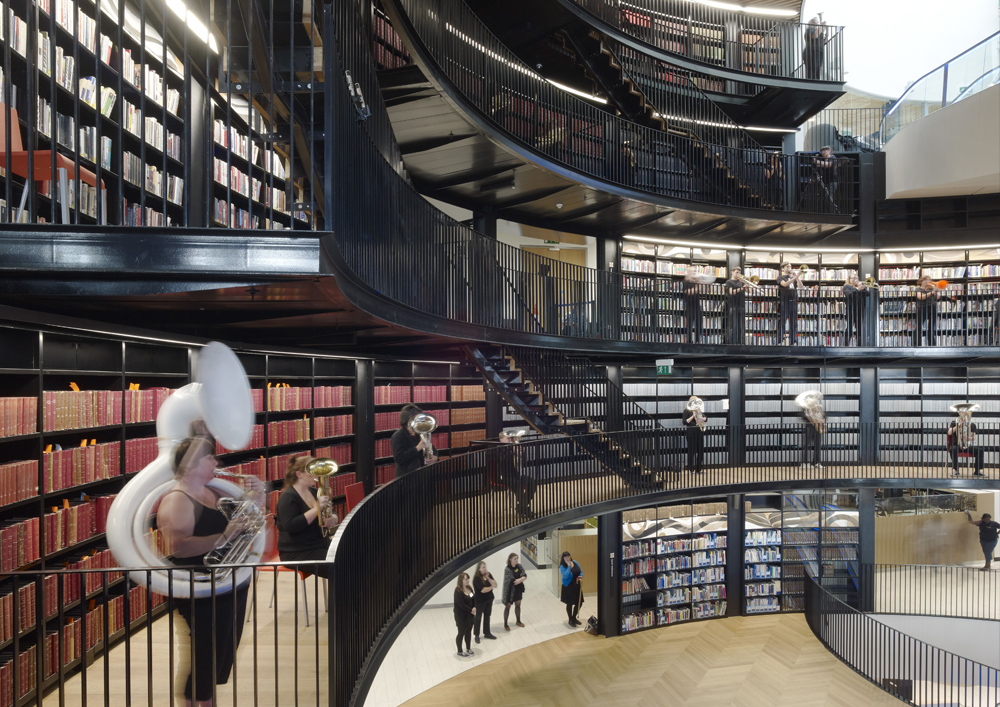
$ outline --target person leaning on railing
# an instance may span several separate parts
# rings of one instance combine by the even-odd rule
[[[326,560],[331,537],[324,537],[323,528],[334,528],[339,522],[338,516],[332,513],[324,522],[320,520],[324,510],[331,502],[329,496],[319,495],[315,486],[317,479],[306,471],[306,467],[314,458],[308,455],[298,455],[290,458],[284,481],[284,486],[277,503],[276,524],[278,531],[277,549],[282,563],[292,563],[296,561]],[[311,567],[294,567],[305,575],[314,574],[327,578],[332,578],[332,563]]]
[[[174,450],[175,487],[163,496],[157,512],[157,525],[173,555],[172,561],[177,565],[205,567],[204,558],[206,554],[221,546],[245,527],[245,520],[235,519],[231,521],[218,509],[219,496],[206,484],[214,478],[218,463],[212,452],[216,444],[208,437],[194,437],[182,441]],[[189,671],[184,686],[186,705],[192,705],[192,695],[198,706],[211,707],[214,685],[228,682],[243,629],[249,584],[239,589],[199,599],[174,599],[177,611],[186,622],[191,635],[191,665],[194,669],[194,677]]]
[[[437,461],[437,457],[433,456],[425,458],[423,452],[425,448],[424,442],[417,433],[409,428],[409,421],[423,410],[416,405],[411,403],[403,407],[399,415],[400,427],[393,434],[390,441],[393,456],[396,466],[396,477],[398,478],[410,473],[423,466]]]
[[[989,514],[983,514],[982,519],[978,521],[973,521],[970,513],[966,510],[966,514],[969,524],[979,527],[980,542],[985,558],[985,566],[980,571],[990,571],[994,552],[998,542],[998,536],[1000,536],[1000,523],[995,522]]]

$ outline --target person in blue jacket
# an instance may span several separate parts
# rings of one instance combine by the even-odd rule
[[[583,602],[582,581],[583,574],[579,564],[573,560],[569,551],[562,552],[560,563],[560,572],[562,581],[561,600],[566,606],[568,622],[571,627],[581,626],[578,616],[580,608]]]

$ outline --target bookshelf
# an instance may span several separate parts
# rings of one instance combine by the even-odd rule
[[[859,273],[858,255],[853,253],[812,253],[772,252],[745,250],[744,255],[744,276],[750,278],[756,275],[760,280],[761,290],[755,291],[755,296],[747,301],[746,341],[751,344],[770,345],[775,344],[779,323],[779,292],[777,283],[782,262],[791,262],[796,270],[803,264],[808,265],[810,269],[802,279],[806,287],[799,290],[798,305],[798,345],[823,346],[835,346],[844,344],[844,328],[846,324],[846,309],[842,288],[850,274],[855,273],[863,280],[867,273]]]
[[[916,330],[914,289],[918,278],[926,273],[935,281],[945,280],[949,283],[938,300],[937,311],[937,346],[979,346],[995,343],[995,333],[991,332],[995,302],[1000,293],[1000,252],[995,248],[975,248],[966,250],[937,250],[882,252],[878,254],[879,278],[882,288],[880,293],[879,340],[882,346],[912,346],[920,344]]]
[[[663,245],[621,242],[619,246],[619,262],[624,282],[622,322],[624,335],[640,341],[651,335],[662,341],[673,343],[687,343],[682,283],[685,274],[690,266],[701,272],[716,276],[720,281],[710,285],[704,285],[700,305],[702,310],[704,338],[705,343],[724,343],[724,319],[721,283],[727,279],[726,250],[696,249]]]
[[[727,606],[726,549],[727,541],[727,503],[723,500],[707,500],[699,503],[664,506],[627,511],[623,515],[621,555],[621,632],[626,633],[680,622],[725,616]]]
[[[544,569],[548,567],[551,560],[549,545],[551,541],[546,532],[542,532],[538,534],[521,539],[520,548],[521,555],[527,559],[538,569]]]
[[[803,611],[804,606],[804,579],[807,574],[818,579],[845,602],[857,607],[859,528],[858,494],[854,491],[828,491],[748,495],[743,534],[744,592],[743,612],[747,614]]]
[[[438,420],[438,427],[432,435],[432,443],[439,457],[453,456],[471,451],[471,442],[485,438],[485,390],[482,378],[471,365],[464,363],[434,363],[403,361],[376,361],[374,366],[375,404],[375,447],[376,483],[380,485],[395,477],[395,465],[392,459],[390,439],[399,426],[398,416],[401,408],[412,401]]]

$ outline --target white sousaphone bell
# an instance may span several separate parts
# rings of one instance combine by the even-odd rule
[[[227,449],[240,450],[250,441],[254,417],[249,382],[238,358],[230,348],[218,342],[212,342],[202,349],[197,360],[195,382],[184,386],[168,397],[160,409],[156,421],[158,456],[125,485],[112,504],[107,521],[107,542],[119,565],[131,569],[130,576],[133,582],[145,586],[151,591],[180,598],[210,596],[213,590],[210,574],[201,572],[192,572],[177,569],[151,545],[148,538],[154,509],[163,495],[174,486],[173,451],[179,443],[193,434],[192,425],[202,419],[212,435]],[[248,582],[252,578],[253,567],[244,567],[233,572],[217,571],[214,584],[215,594],[225,593]],[[243,557],[237,560],[225,559],[226,563],[254,563],[260,561],[266,540],[264,531],[244,541]],[[244,489],[238,484],[216,477],[207,484],[225,497],[238,498],[244,495]],[[137,568],[164,568],[152,571]]]
[[[823,407],[823,401],[824,397],[822,392],[818,390],[807,390],[797,395],[794,401],[803,411],[807,419],[819,433],[825,432],[825,413]]]

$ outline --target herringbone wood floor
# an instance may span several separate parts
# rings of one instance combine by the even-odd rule
[[[798,707],[899,705],[898,701],[845,666],[814,638],[801,614],[784,614],[701,621],[609,639],[597,638],[578,632],[503,656],[459,675],[406,702],[405,707],[433,707],[469,704],[479,707],[658,707],[720,707],[728,704],[743,707],[793,706]]]

